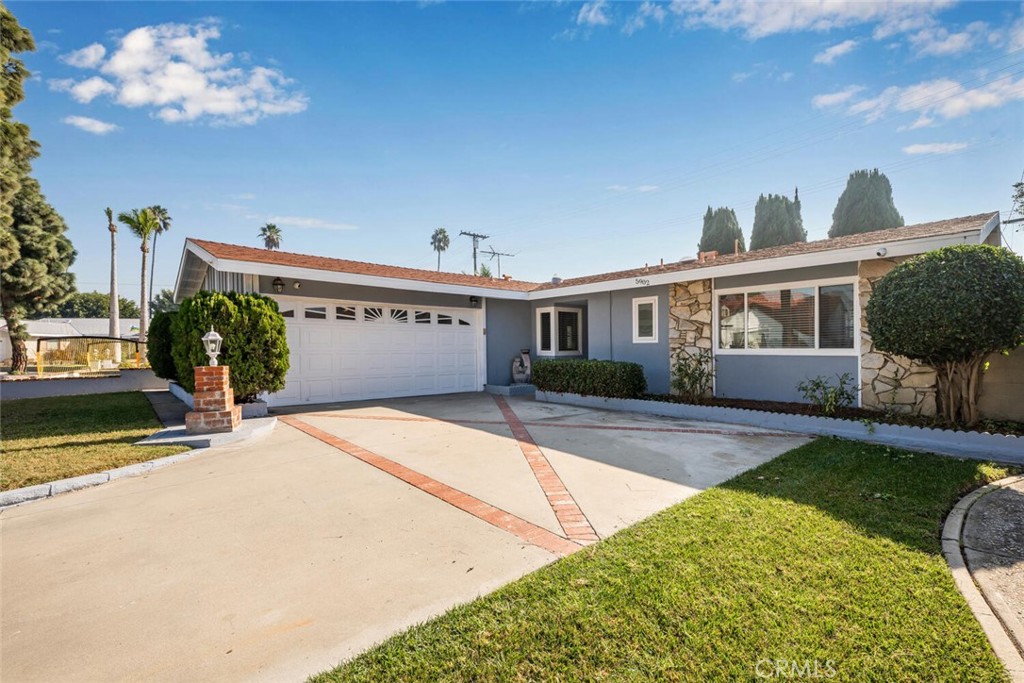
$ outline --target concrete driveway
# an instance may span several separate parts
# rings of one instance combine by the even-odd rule
[[[332,666],[399,630],[489,591],[807,441],[747,428],[607,412],[478,394],[326,406],[282,415],[274,433],[258,441],[215,449],[195,459],[142,476],[0,512],[2,544],[2,642],[0,679],[7,681],[236,680],[297,681]]]

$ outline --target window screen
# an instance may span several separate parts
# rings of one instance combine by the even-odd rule
[[[551,312],[542,312],[540,315],[540,349],[543,351],[551,351],[551,330],[552,332],[551,316]]]
[[[637,304],[636,315],[636,336],[641,339],[653,339],[654,335],[654,303],[647,302]]]
[[[575,312],[562,311],[558,311],[558,351],[579,351],[579,314]]]
[[[854,293],[852,284],[819,287],[819,347],[833,349],[854,349]]]

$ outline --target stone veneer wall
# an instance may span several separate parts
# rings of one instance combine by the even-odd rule
[[[701,350],[711,351],[712,347],[712,283],[710,278],[691,282],[676,283],[670,286],[668,335],[669,334],[670,365],[672,369],[683,353],[694,353]]]
[[[867,408],[884,409],[933,417],[936,413],[936,373],[931,367],[920,364],[905,357],[885,353],[874,349],[871,337],[868,331],[866,317],[866,307],[876,282],[900,262],[902,259],[878,259],[861,262],[859,268],[859,291],[861,338],[861,385],[863,406]]]

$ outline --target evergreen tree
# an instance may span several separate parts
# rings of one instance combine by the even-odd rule
[[[799,196],[797,190],[793,200],[781,195],[760,195],[755,208],[755,215],[752,229],[750,249],[755,250],[807,241],[807,234],[803,226]]]
[[[704,218],[704,224],[701,239],[698,245],[698,251],[717,251],[721,254],[730,254],[734,252],[737,239],[740,253],[746,251],[744,236],[734,210],[727,207],[721,207],[713,211],[709,206]]]
[[[0,269],[7,269],[17,260],[19,247],[13,227],[13,203],[23,180],[30,172],[30,161],[38,155],[38,143],[31,139],[28,126],[13,119],[12,108],[25,97],[23,84],[30,74],[16,54],[35,50],[35,44],[29,31],[20,25],[16,19],[4,5],[0,3]]]
[[[869,171],[865,169],[856,171],[850,174],[846,187],[839,199],[833,213],[833,222],[828,234],[830,238],[904,226],[904,220],[894,205],[891,184],[888,178],[877,169]]]
[[[157,296],[152,299],[150,303],[150,308],[154,315],[161,312],[170,312],[177,311],[179,307],[173,300],[173,291],[169,289],[161,289]]]
[[[68,270],[76,255],[71,243],[65,234],[67,227],[62,218],[41,194],[38,182],[26,175],[12,202],[12,236],[18,248],[12,261],[0,274],[0,307],[7,324],[12,343],[12,373],[24,372],[27,364],[26,341],[27,331],[22,321],[33,314],[50,312],[74,290],[74,277]]]
[[[40,312],[30,316],[30,318],[55,317],[62,318],[107,318],[109,314],[109,293],[95,292],[76,292],[50,311]],[[140,311],[138,305],[133,301],[120,296],[119,311],[127,318],[140,318]],[[111,336],[120,336],[117,334]]]

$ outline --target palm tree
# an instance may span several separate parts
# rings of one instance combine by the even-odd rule
[[[440,271],[441,259],[441,253],[447,250],[450,245],[450,240],[447,231],[443,228],[438,228],[433,233],[431,239],[432,248],[438,253],[438,263],[437,270]]]
[[[153,236],[152,258],[148,296],[148,300],[152,300],[153,296],[153,285],[155,277],[156,250],[157,236],[169,230],[171,226],[172,220],[167,209],[159,205],[149,207],[158,221],[158,228],[154,231]]]
[[[140,238],[142,255],[141,279],[140,306],[141,313],[140,318],[139,341],[145,342],[148,325],[147,275],[146,268],[149,251],[149,238],[159,227],[159,221],[151,209],[145,208],[141,210],[134,209],[130,212],[121,212],[118,216],[118,221],[130,229],[134,235]]]
[[[110,291],[108,337],[120,337],[119,302],[116,261],[116,241],[117,227],[113,219],[113,211],[108,206],[105,210],[111,241]],[[121,344],[114,344],[114,360],[119,366],[121,361]]]
[[[281,231],[274,223],[266,223],[259,231],[258,236],[264,240],[265,248],[269,250],[279,249],[281,241]]]

